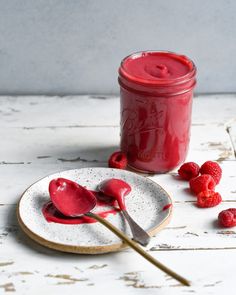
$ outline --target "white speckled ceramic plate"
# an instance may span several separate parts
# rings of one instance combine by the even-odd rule
[[[152,235],[161,230],[169,221],[171,215],[172,205],[166,211],[162,208],[168,204],[172,204],[171,198],[165,190],[157,184],[149,179],[132,172],[122,170],[107,168],[83,168],[81,169],[69,170],[53,174],[42,179],[30,186],[23,194],[18,204],[17,213],[19,223],[24,232],[34,240],[39,243],[50,248],[62,251],[85,254],[93,254],[110,252],[120,250],[126,246],[120,239],[101,224],[99,223],[72,225],[47,222],[42,213],[42,207],[49,199],[48,187],[50,180],[60,177],[67,178],[74,181],[92,190],[96,190],[97,185],[103,180],[111,178],[119,178],[129,183],[132,188],[131,192],[125,199],[128,211],[135,221]],[[114,225],[131,237],[132,236],[128,225],[120,212],[115,215],[110,215],[106,218]]]

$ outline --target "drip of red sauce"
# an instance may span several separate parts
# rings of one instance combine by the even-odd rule
[[[87,216],[73,217],[69,217],[64,215],[58,210],[56,208],[51,201],[49,201],[43,206],[42,211],[43,214],[47,222],[51,222],[65,224],[76,224],[93,223],[97,222],[96,220]],[[117,203],[115,199],[107,196],[100,192],[93,191],[89,191],[94,194],[97,200],[97,207],[110,206],[114,208],[106,210],[96,212],[96,214],[104,218],[111,214],[116,214],[121,210],[118,208],[116,208]]]
[[[172,206],[172,204],[169,204],[165,205],[162,209],[162,211],[164,211],[168,209]]]

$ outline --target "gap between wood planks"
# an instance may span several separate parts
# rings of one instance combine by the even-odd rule
[[[174,246],[173,247],[169,246],[165,248],[153,247],[148,250],[148,252],[161,251],[201,251],[218,250],[236,250],[236,247],[196,247],[182,248],[178,248]]]
[[[49,126],[31,126],[15,127],[13,126],[9,128],[23,129],[27,130],[42,129],[57,129],[62,128],[60,129],[77,128],[117,128],[120,126],[118,125],[62,125],[56,126],[53,125]]]
[[[226,131],[229,137],[230,141],[233,151],[234,158],[236,159],[236,148],[233,138],[232,131],[231,133],[232,128],[231,124],[233,123],[229,123],[229,125],[226,124]]]

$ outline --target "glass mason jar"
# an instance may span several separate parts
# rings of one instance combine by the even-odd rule
[[[162,173],[167,172],[177,167],[185,160],[189,146],[193,90],[196,83],[196,68],[193,62],[185,56],[165,51],[147,51],[131,54],[122,60],[119,70],[120,97],[121,115],[121,150],[127,155],[129,167],[142,172],[155,173]]]

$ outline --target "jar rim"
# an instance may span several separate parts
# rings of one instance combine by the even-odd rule
[[[184,55],[176,53],[171,51],[161,50],[148,50],[144,51],[140,51],[132,53],[123,58],[120,65],[119,70],[119,75],[128,80],[135,83],[143,85],[156,87],[161,86],[179,85],[180,84],[185,83],[194,78],[196,74],[196,67],[194,63],[191,59]],[[189,66],[190,70],[184,75],[178,77],[172,78],[163,79],[163,78],[158,80],[158,79],[153,80],[151,79],[138,77],[134,75],[128,73],[125,68],[124,65],[127,60],[127,59],[140,57],[141,56],[145,54],[159,54],[157,53],[165,54],[165,53],[169,55],[176,57],[174,58],[185,62]]]

